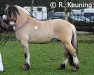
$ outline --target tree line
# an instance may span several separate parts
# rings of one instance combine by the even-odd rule
[[[57,2],[55,3],[62,2],[66,2],[70,1],[75,2],[84,2],[82,1],[87,2],[94,1],[92,0],[0,0],[0,14],[1,16],[4,12],[4,9],[6,5],[7,4],[11,5],[10,4],[12,5],[17,4],[15,5],[26,6],[31,6],[33,3],[33,6],[46,6],[49,10],[51,8],[50,5],[51,2]],[[62,8],[57,8],[54,10],[62,10]]]

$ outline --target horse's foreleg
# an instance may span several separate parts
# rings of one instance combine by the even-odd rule
[[[60,69],[65,69],[66,65],[68,61],[68,54],[69,54],[68,50],[64,47],[64,58],[60,66]]]
[[[26,40],[27,41],[23,40],[22,39],[21,43],[24,49],[25,62],[24,66],[22,67],[26,70],[29,70],[30,66],[30,53],[29,52],[28,41]]]

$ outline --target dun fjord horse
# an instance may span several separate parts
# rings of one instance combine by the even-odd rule
[[[73,68],[73,70],[77,70],[79,67],[79,65],[77,56],[76,52],[77,54],[76,48],[77,44],[76,35],[76,30],[73,24],[72,24],[65,20],[57,19],[53,20],[41,21],[34,19],[36,18],[31,17],[30,13],[26,10],[19,6],[13,5],[9,5],[6,9],[6,14],[8,18],[10,25],[12,25],[14,30],[16,34],[17,39],[19,39],[20,40],[22,45],[24,49],[25,62],[24,67],[25,70],[29,70],[30,66],[30,55],[29,51],[28,42],[39,43],[44,43],[49,42],[54,38],[56,38],[61,41],[61,42],[64,46],[65,48],[64,53],[64,57],[63,61],[60,66],[61,69],[65,69],[66,63],[67,65],[68,56],[72,61],[70,61],[71,65]],[[72,57],[71,59],[70,57],[72,56]]]

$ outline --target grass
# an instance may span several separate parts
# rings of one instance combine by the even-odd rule
[[[45,44],[30,44],[31,62],[30,60],[31,66],[31,67],[29,71],[24,71],[22,68],[22,67],[24,63],[24,56],[23,52],[24,52],[19,42],[17,41],[10,41],[6,43],[4,47],[0,48],[0,52],[2,53],[3,63],[5,70],[5,72],[1,73],[0,74],[1,75],[94,75],[94,49],[93,51],[94,47],[94,44],[79,43],[78,46],[79,44],[79,56],[80,64],[80,68],[77,72],[73,72],[71,67],[68,64],[65,70],[58,70],[58,66],[59,66],[63,57],[63,50],[62,50],[60,42],[53,42]]]

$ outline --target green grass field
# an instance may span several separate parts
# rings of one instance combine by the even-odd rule
[[[68,64],[65,70],[58,70],[58,66],[59,66],[63,57],[63,52],[60,42],[53,42],[45,44],[30,44],[31,62],[30,60],[31,64],[31,67],[29,71],[24,71],[22,68],[22,67],[24,63],[24,57],[23,50],[20,44],[20,42],[16,41],[10,41],[6,43],[4,47],[0,48],[0,52],[2,53],[3,63],[5,70],[5,72],[1,73],[0,74],[1,75],[94,75],[94,44],[78,43],[79,47],[79,56],[80,64],[80,68],[77,72],[73,72],[71,67]]]

